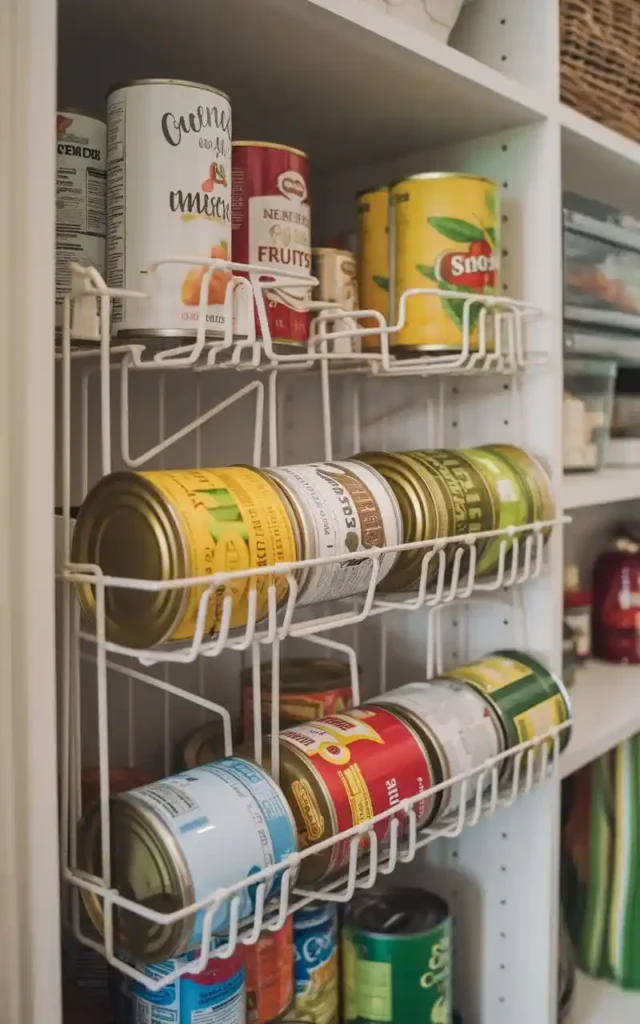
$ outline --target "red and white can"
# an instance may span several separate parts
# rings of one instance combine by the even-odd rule
[[[311,273],[311,222],[309,200],[309,162],[305,152],[276,143],[243,141],[233,143],[232,188],[232,244],[234,261],[261,265],[281,274],[291,271]],[[310,321],[308,306],[310,292],[299,287],[277,286],[264,291],[267,318],[272,341],[277,344],[302,345],[308,340]],[[256,331],[260,337],[263,333],[256,312]],[[237,323],[237,332],[243,334],[242,323]]]

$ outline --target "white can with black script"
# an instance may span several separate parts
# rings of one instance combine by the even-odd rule
[[[105,272],[106,222],[106,140],[107,130],[105,122],[73,110],[57,112],[56,142],[56,326],[60,328],[62,321],[62,300],[71,288],[71,262],[86,266],[92,265],[103,277]]]
[[[113,320],[114,333],[131,337],[176,339],[192,336],[198,325],[200,293],[206,267],[173,262],[160,264],[152,275],[149,271],[151,263],[185,257],[230,259],[231,230],[231,109],[228,97],[215,88],[176,80],[148,79],[113,89],[108,96],[108,217],[107,278],[109,286],[146,292],[148,299],[127,298],[114,303]],[[231,274],[226,268],[212,272],[206,296],[206,332],[214,336],[222,334],[224,322],[224,297]]]

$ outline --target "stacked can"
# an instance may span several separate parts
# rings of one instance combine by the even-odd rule
[[[282,1019],[291,1006],[294,996],[294,967],[293,922],[289,916],[284,925],[277,931],[265,931],[255,944],[246,946],[247,992],[247,1024],[269,1024]]]
[[[293,918],[294,932],[294,957],[295,995],[293,1007],[284,1019],[291,1024],[338,1024],[340,1003],[338,960],[338,915],[336,905],[329,903],[316,903],[295,913]]]
[[[280,660],[280,687],[279,716],[280,728],[348,710],[352,707],[351,671],[349,663],[343,660],[328,658],[288,658]],[[241,672],[244,733],[245,740],[251,737],[254,727],[252,667],[248,667]],[[271,691],[272,681],[272,665],[268,662],[260,665],[262,727],[264,732],[270,731],[272,711]]]
[[[125,981],[121,998],[113,1004],[120,1014],[116,1018],[117,1024],[197,1024],[204,1020],[209,1024],[248,1024],[246,1009],[247,998],[244,948],[240,947],[228,958],[213,957],[201,972],[183,974],[155,992],[142,983]],[[196,959],[197,953],[190,953],[183,956],[140,968],[149,979],[157,982]]]
[[[422,1021],[437,1024],[451,1024],[451,921],[448,906],[439,896],[421,889],[378,890],[356,897],[347,908],[342,935],[344,1006],[343,1015],[346,1024],[370,1024],[375,1021],[412,1022]]]
[[[111,801],[112,885],[137,901],[168,912],[179,910],[246,878],[251,873],[275,866],[298,849],[295,822],[282,792],[269,775],[255,763],[236,758],[227,758],[115,796]],[[157,924],[128,910],[114,911],[114,939],[116,947],[136,961],[153,964],[191,951],[203,941],[204,909],[166,925]],[[78,831],[78,866],[92,875],[101,877],[101,834],[99,805],[93,804],[85,813]],[[103,902],[93,893],[82,893],[87,911],[99,933],[104,931]],[[229,924],[230,902],[225,900],[215,911],[211,923],[211,934],[223,934]],[[246,888],[237,893],[239,920],[248,919],[253,911],[255,892]],[[279,896],[282,873],[277,871],[265,884],[265,901]]]

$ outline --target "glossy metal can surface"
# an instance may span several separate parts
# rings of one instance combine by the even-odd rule
[[[56,327],[62,327],[62,300],[71,288],[71,262],[94,267],[104,278],[106,262],[106,191],[107,127],[104,121],[76,111],[65,110],[57,113],[56,138]]]
[[[233,144],[233,197],[232,240],[234,261],[264,266],[265,273],[260,280],[269,280],[269,269],[284,275],[289,271],[311,273],[311,217],[309,199],[309,160],[302,151],[274,143],[241,141]],[[303,345],[308,340],[310,321],[308,306],[311,290],[295,287],[290,283],[263,290],[269,332],[273,343]],[[263,328],[256,310],[256,330],[259,337],[263,336]],[[247,333],[240,321],[237,326],[238,334]]]
[[[202,971],[194,974],[186,973],[157,991],[153,991],[138,982],[133,982],[131,996],[131,1024],[221,1024],[247,1024],[244,952],[244,947],[239,947],[228,959],[212,958]],[[199,954],[196,952],[140,968],[150,979],[156,982],[196,958]]]
[[[412,355],[416,350],[445,353],[462,349],[464,300],[455,296],[462,291],[480,295],[495,295],[498,286],[500,246],[499,189],[494,181],[469,175],[435,173],[414,175],[390,187],[390,316],[397,321],[402,294],[412,289],[428,288],[444,290],[446,295],[414,295],[407,298],[405,325],[392,339],[393,350],[399,354]],[[477,348],[480,305],[474,302],[470,308],[469,338],[470,348]]]
[[[313,903],[294,914],[295,996],[294,1005],[284,1019],[289,1024],[338,1024],[340,997],[338,957],[338,914],[336,905],[331,903]]]
[[[451,1024],[451,921],[448,906],[439,896],[421,889],[373,890],[357,897],[348,905],[342,934],[344,1013],[345,1024],[371,1024],[375,1022],[441,1024]]]
[[[167,913],[182,909],[224,887],[238,883],[257,870],[269,868],[297,850],[297,834],[292,814],[283,794],[269,775],[255,763],[236,758],[227,758],[113,797],[111,802],[112,886],[133,899]],[[203,937],[204,913],[203,909],[167,925],[157,924],[125,909],[114,911],[115,946],[139,961],[156,962],[197,948]],[[101,835],[99,807],[94,804],[83,817],[79,834],[79,867],[95,875],[101,876]],[[93,923],[101,932],[104,926],[102,904],[99,898],[88,892],[82,895]],[[226,900],[215,911],[211,926],[212,934],[222,934],[229,923],[230,906]],[[255,893],[249,887],[238,892],[240,921],[252,914]],[[278,872],[266,884],[265,896],[267,900],[279,893],[281,876]]]
[[[370,309],[380,313],[388,323],[389,313],[389,188],[385,186],[359,193],[357,201],[358,251],[357,258],[360,309]],[[362,338],[362,349],[380,349],[380,337],[377,333]],[[372,317],[359,319],[359,326],[371,328],[378,326],[378,322]]]
[[[263,474],[248,468],[238,466],[206,469],[114,473],[102,479],[87,496],[79,514],[73,536],[72,557],[75,562],[98,564],[105,575],[159,581],[203,576],[296,560],[297,550],[295,523],[279,489]],[[168,641],[186,640],[194,635],[205,584],[154,591],[109,587],[104,590],[107,638],[132,647],[148,647]],[[258,577],[254,582],[239,577],[209,595],[204,634],[216,633],[222,620],[224,596],[232,595],[230,628],[242,627],[247,621],[249,589],[254,585],[257,597],[257,620],[267,614],[268,586],[274,582],[278,604],[284,601],[289,590],[286,575]],[[88,620],[95,621],[95,592],[90,584],[78,584],[77,594]]]
[[[151,263],[181,256],[229,259],[231,236],[231,107],[227,95],[209,86],[171,79],[147,79],[112,89],[107,100],[108,143],[107,193],[108,213],[107,282],[110,287],[146,292],[149,298],[114,300],[112,322],[115,333],[135,337],[179,338],[193,334],[198,324],[200,293],[206,267],[175,263],[163,264],[150,276]],[[206,299],[206,332],[220,336],[224,326],[224,299],[231,272],[217,269],[210,277]]]
[[[362,706],[347,713],[328,716],[316,722],[291,727],[281,733],[281,783],[292,808],[299,832],[301,847],[305,848],[367,821],[409,798],[417,797],[441,780],[437,774],[440,766],[435,751],[430,752],[409,724],[389,709]],[[348,864],[350,841],[347,837],[315,856],[305,858],[301,864],[301,879],[303,883],[333,874]],[[427,795],[413,804],[419,826],[423,825],[437,813],[441,797]],[[382,844],[389,838],[393,814],[372,826]],[[403,826],[407,816],[402,812],[398,816]],[[367,848],[364,840],[359,850]]]

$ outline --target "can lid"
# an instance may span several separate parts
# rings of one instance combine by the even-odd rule
[[[130,793],[111,798],[110,805],[111,853],[111,884],[121,895],[157,912],[172,913],[194,901],[193,887],[181,853],[173,837],[162,822],[133,802]],[[161,925],[122,908],[114,907],[114,946],[141,962],[158,962],[186,949],[193,924],[193,917],[182,918],[171,925]],[[100,804],[93,804],[82,819],[78,836],[78,864],[81,869],[100,878],[102,873]],[[82,892],[88,914],[99,932],[104,933],[104,914],[102,900],[93,893]]]
[[[229,95],[216,87],[207,84],[174,78],[140,78],[117,83],[111,86],[107,92],[107,97],[120,89],[144,85],[172,85],[197,89],[207,91],[221,96],[231,103]]]
[[[349,662],[340,659],[324,658],[310,658],[298,657],[281,659],[280,664],[280,688],[283,693],[324,691],[349,685],[351,677]],[[272,662],[261,662],[261,686],[262,690],[271,688],[272,672]],[[248,666],[241,671],[241,679],[243,686],[250,686],[252,682],[252,667]],[[358,665],[358,675],[362,673]]]
[[[207,722],[187,735],[178,746],[177,751],[178,771],[191,769],[214,761],[225,756],[224,743],[224,730],[222,718],[216,718]]]
[[[299,149],[286,144],[265,141],[245,140],[234,140],[232,144],[233,148],[240,147],[257,147],[284,151],[309,159],[307,153]]]
[[[104,477],[92,490],[81,507],[73,534],[71,561],[84,565],[97,564],[106,576],[162,581],[188,576],[188,560],[177,514],[157,488],[140,473],[119,472]],[[108,586],[104,589],[107,638],[126,646],[149,647],[169,639],[180,620],[188,599],[188,592],[179,588],[156,592]],[[92,623],[96,617],[96,593],[92,584],[79,584],[78,595],[83,610]]]
[[[399,888],[397,889],[375,889],[354,899],[348,908],[345,917],[345,924],[349,927],[385,937],[387,939],[402,939],[410,935],[427,934],[437,927],[445,923],[450,914],[446,901],[436,894],[423,889],[413,888]]]

